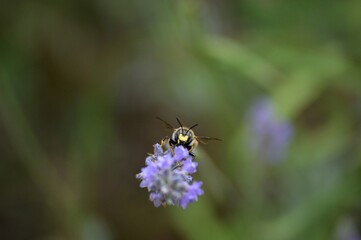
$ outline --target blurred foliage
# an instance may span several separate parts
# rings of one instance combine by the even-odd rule
[[[0,12],[0,172],[2,179],[0,186],[0,230],[3,239],[245,239],[261,240],[335,239],[339,240],[360,239],[361,213],[361,67],[361,2],[356,0],[340,1],[316,1],[246,0],[242,1],[186,0],[124,1],[104,0],[54,1],[48,2],[19,0],[2,2]],[[197,179],[204,182],[205,194],[186,210],[175,208],[154,208],[145,190],[139,188],[135,176],[143,165],[146,153],[151,151],[153,145],[169,133],[154,119],[156,115],[173,122],[177,116],[187,125],[200,123],[196,133],[222,138],[222,142],[199,147],[196,155],[200,164]],[[249,123],[246,119],[253,102],[262,97],[268,97],[275,106],[279,118],[289,121],[294,127],[294,134],[285,158],[277,164],[272,164],[251,154],[247,143],[255,138],[249,132]]]

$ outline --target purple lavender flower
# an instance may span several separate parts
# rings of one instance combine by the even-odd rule
[[[265,160],[270,163],[275,163],[279,162],[283,158],[286,151],[289,143],[293,134],[293,126],[289,122],[279,119],[276,114],[274,108],[271,101],[267,99],[261,99],[256,102],[251,108],[249,115],[250,134],[249,138],[249,142],[252,152],[256,153],[258,157]]]
[[[170,150],[163,151],[162,147],[157,143],[154,147],[154,154],[146,158],[146,167],[142,168],[140,173],[136,175],[136,178],[141,180],[140,187],[143,188],[147,188],[150,193],[150,199],[153,203],[155,207],[159,207],[161,205],[175,205],[180,206],[185,209],[189,203],[197,201],[199,196],[203,194],[203,190],[201,188],[202,182],[192,182],[191,174],[195,173],[198,163],[194,162],[187,149],[181,146],[176,147],[173,154]]]
[[[357,229],[357,225],[354,220],[350,217],[343,217],[339,222],[336,227],[336,239],[339,240],[361,240],[361,236],[359,230]]]

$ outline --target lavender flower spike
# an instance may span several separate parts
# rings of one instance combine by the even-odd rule
[[[197,201],[199,196],[203,194],[203,190],[201,188],[203,182],[192,182],[191,174],[197,171],[196,170],[198,163],[193,161],[192,155],[190,157],[188,150],[181,146],[177,146],[174,150],[174,154],[169,150],[163,151],[162,147],[157,143],[154,147],[154,154],[146,158],[146,167],[142,168],[140,173],[136,175],[137,179],[141,180],[140,187],[143,188],[147,188],[150,193],[150,201],[152,201],[155,207],[170,205],[180,206],[185,209],[189,203]]]
[[[252,106],[249,113],[249,118],[250,134],[248,138],[251,150],[260,158],[264,160],[269,163],[277,163],[283,158],[285,154],[289,144],[292,138],[293,132],[293,127],[291,123],[281,119],[277,116],[273,105],[270,99],[263,98],[257,101]]]

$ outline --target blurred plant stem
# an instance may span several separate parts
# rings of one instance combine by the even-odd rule
[[[99,92],[91,88],[84,91],[84,92],[75,108],[77,113],[75,122],[70,139],[69,150],[67,159],[69,160],[67,171],[74,190],[82,197],[81,202],[87,203],[87,200],[92,199],[91,192],[92,181],[100,163],[106,147],[110,145],[107,141],[109,137],[112,138],[111,124],[108,106],[104,99],[108,99],[104,96],[99,96]]]
[[[201,179],[203,179],[207,182],[205,187],[209,189],[212,195],[218,204],[222,205],[223,204],[227,204],[227,200],[226,197],[231,193],[236,193],[237,189],[230,180],[215,163],[213,159],[200,147],[198,147],[197,152],[197,158],[200,159],[200,169],[199,174],[201,175]]]
[[[218,219],[214,211],[214,206],[212,206],[211,199],[207,196],[202,196],[199,201],[199,204],[193,204],[187,212],[182,209],[176,208],[170,210],[177,227],[181,229],[187,235],[187,239],[192,239],[196,240],[200,239],[215,240],[223,239],[228,240],[242,239],[235,235],[235,232],[231,231],[226,224]],[[200,225],[207,223],[207,228],[200,227]]]
[[[28,171],[29,175],[38,188],[42,191],[48,205],[55,217],[56,221],[60,222],[62,230],[68,239],[81,239],[78,235],[85,214],[79,204],[76,194],[71,190],[69,185],[62,178],[47,156],[36,136],[32,130],[23,112],[10,80],[4,73],[0,73],[0,112],[2,120],[9,138],[14,146],[14,150],[18,155],[20,161]]]
[[[312,228],[320,223],[327,226],[331,224],[335,216],[340,215],[345,208],[349,208],[357,205],[360,200],[361,187],[359,183],[360,181],[360,168],[355,171],[350,172],[349,176],[345,178],[332,188],[326,189],[321,189],[317,195],[308,197],[299,207],[295,208],[288,213],[271,222],[267,223],[263,226],[264,230],[263,237],[272,240],[277,240],[298,239],[306,229],[313,229],[317,231],[317,229]],[[312,237],[312,232],[307,233]]]

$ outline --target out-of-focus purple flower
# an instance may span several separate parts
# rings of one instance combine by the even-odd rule
[[[343,217],[345,218],[342,218],[336,227],[336,239],[339,240],[361,240],[361,236],[359,231],[355,223],[352,218],[347,217]]]
[[[249,136],[247,136],[247,140],[252,151],[254,153],[260,158],[265,160],[270,163],[275,163],[279,162],[283,158],[293,134],[293,127],[291,123],[284,120],[278,118],[275,112],[274,107],[272,103],[269,99],[262,99],[255,102],[252,106],[250,110],[248,118],[250,127]]]
[[[163,151],[162,147],[157,143],[154,147],[154,154],[146,158],[146,167],[142,168],[140,173],[136,175],[136,178],[141,180],[140,187],[143,188],[147,188],[150,193],[150,199],[153,203],[155,207],[159,207],[161,205],[175,205],[180,206],[185,209],[189,203],[197,201],[199,196],[203,194],[203,190],[201,188],[203,182],[192,182],[191,174],[195,173],[198,163],[193,161],[193,159],[185,148],[181,146],[176,147],[173,154],[170,150]]]

